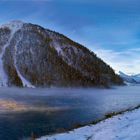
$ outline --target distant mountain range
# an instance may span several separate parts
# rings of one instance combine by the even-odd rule
[[[75,42],[63,35],[53,31],[44,28],[40,26],[29,23],[24,23],[20,21],[13,21],[9,23],[1,26],[0,27],[0,76],[1,86],[19,86],[21,87],[26,86],[30,87],[34,87],[61,86],[98,86],[119,85],[123,83],[123,80],[116,74],[112,68],[99,58],[91,51],[85,47]]]
[[[119,74],[122,79],[126,82],[129,83],[140,84],[140,74],[132,75],[128,75],[120,71]]]

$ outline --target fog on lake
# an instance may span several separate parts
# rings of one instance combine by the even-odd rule
[[[34,89],[28,88],[0,88],[0,139],[9,140],[18,140],[22,138],[30,137],[33,132],[37,136],[39,136],[57,132],[64,129],[68,129],[72,128],[77,125],[81,124],[85,124],[104,117],[105,114],[115,111],[116,112],[132,107],[134,107],[140,104],[140,86],[125,86],[121,87],[115,87],[111,89],[105,89],[79,88],[75,89],[69,88],[49,88],[51,89],[39,88]]]

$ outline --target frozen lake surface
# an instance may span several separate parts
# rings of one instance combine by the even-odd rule
[[[85,124],[104,117],[105,114],[115,111],[120,111],[128,108],[133,107],[140,105],[140,86],[125,86],[123,87],[116,87],[112,89],[73,89],[69,88],[65,89],[61,88],[41,89],[30,89],[22,88],[24,89],[14,88],[0,88],[0,140],[18,140],[23,138],[28,137],[33,133],[37,136],[45,135],[51,133],[59,132],[60,130],[73,128],[75,126],[81,124]]]

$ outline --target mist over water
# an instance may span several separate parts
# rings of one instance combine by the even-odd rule
[[[134,107],[140,104],[140,86],[126,86],[122,87],[117,87],[110,89],[93,89],[91,88],[87,89],[81,88],[77,89],[65,88],[52,88],[48,89],[42,88],[33,89],[27,88],[0,88],[0,139],[7,140],[18,140],[22,138],[31,136],[31,133],[33,133],[37,136],[45,135],[50,133],[54,133],[61,129],[68,129],[78,124],[85,124],[94,120],[104,117],[104,115],[113,111],[118,111],[126,109],[132,107]]]

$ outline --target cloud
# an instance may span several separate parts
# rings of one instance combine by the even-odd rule
[[[97,55],[110,65],[111,67],[115,69],[116,72],[121,71],[125,72],[126,73],[140,73],[140,48],[132,48],[134,49],[130,49],[123,51],[116,51],[109,49],[111,50],[102,49],[98,49],[94,51]]]
[[[95,52],[104,60],[109,64],[116,70],[121,70],[125,72],[140,72],[140,55],[139,57],[140,51],[139,47],[140,41],[140,16],[139,0],[77,0],[21,0],[1,0],[0,5],[0,24],[15,19],[19,19],[24,21],[33,23],[38,24],[42,26],[59,32],[64,34],[74,40],[88,47]]]

